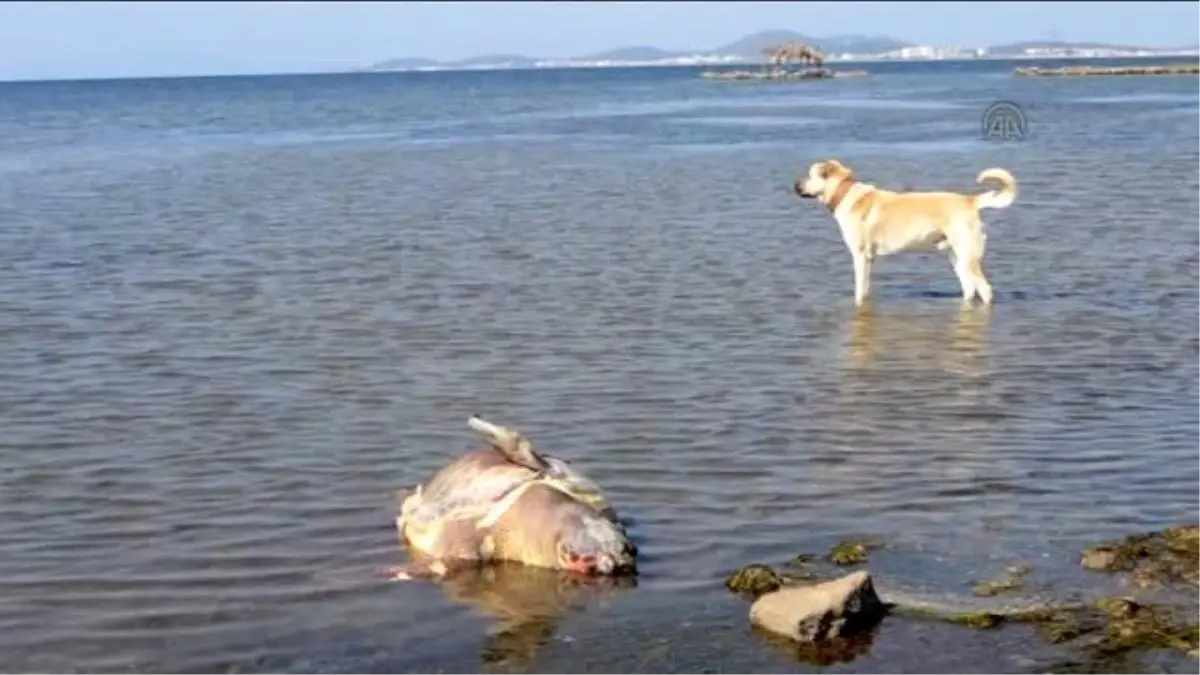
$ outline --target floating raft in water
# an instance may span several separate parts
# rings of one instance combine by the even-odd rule
[[[1187,64],[1155,65],[1131,65],[1106,67],[1092,66],[1067,66],[1055,68],[1027,67],[1015,69],[1014,74],[1020,76],[1049,77],[1084,76],[1108,76],[1200,74],[1200,63],[1191,63]]]
[[[748,81],[771,82],[835,79],[841,78],[864,77],[868,74],[863,70],[851,71],[837,71],[826,69],[810,69],[798,71],[702,71],[701,78],[725,81]]]

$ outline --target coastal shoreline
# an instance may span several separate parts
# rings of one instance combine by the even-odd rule
[[[392,69],[363,68],[349,72],[364,73],[466,72],[501,70],[552,70],[703,67],[716,68],[753,66],[760,62],[748,58],[736,60],[673,62],[675,61],[655,62],[621,61],[592,63],[580,62],[568,62],[543,65],[512,65],[506,64],[462,66],[432,66]],[[1015,61],[1019,62],[1058,61],[1094,62],[1118,59],[1138,61],[1197,58],[1197,54],[1193,52],[1134,54],[1114,56],[1066,55],[988,55],[969,57],[952,56],[940,58],[884,58],[826,59],[827,63],[840,65],[949,62],[954,63]]]

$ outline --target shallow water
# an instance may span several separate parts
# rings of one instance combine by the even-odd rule
[[[1011,79],[1007,64],[884,64],[868,79],[770,86],[700,81],[693,69],[469,73],[0,84],[0,430],[0,669],[7,671],[510,671],[790,671],[819,667],[750,633],[744,603],[723,590],[724,575],[747,562],[779,562],[860,534],[885,543],[868,565],[878,584],[960,594],[1019,559],[1031,562],[1038,583],[1072,589],[1100,582],[1077,568],[1077,549],[1107,537],[1196,519],[1198,504],[1198,98],[1195,78]],[[380,581],[375,568],[402,561],[391,522],[392,496],[472,444],[471,413],[521,428],[544,450],[573,461],[609,491],[644,555],[636,588],[562,590],[553,579],[460,590]],[[826,211],[791,194],[790,182],[809,162],[833,155],[888,188],[974,190],[978,171],[999,164],[1015,173],[1022,193],[1011,209],[985,212],[997,307],[962,312],[951,266],[937,254],[890,257],[876,267],[873,307],[855,313],[849,258]],[[827,667],[846,671],[1031,672],[1051,660],[1020,626],[984,632],[889,618],[851,660]],[[1031,134],[1021,143],[981,141],[979,115],[1001,98],[1024,106]],[[542,616],[498,632],[489,610],[540,603]],[[1168,659],[1155,668],[1193,672],[1194,661]]]

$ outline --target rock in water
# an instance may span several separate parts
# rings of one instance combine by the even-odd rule
[[[761,596],[751,606],[749,616],[752,623],[762,628],[800,642],[822,642],[870,628],[882,617],[886,609],[876,593],[869,574],[863,570],[827,582],[803,586],[786,586]]]

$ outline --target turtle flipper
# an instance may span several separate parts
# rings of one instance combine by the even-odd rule
[[[535,451],[531,442],[523,435],[517,431],[503,426],[491,423],[476,415],[468,418],[468,425],[481,436],[498,452],[511,462],[537,472],[543,472],[552,469],[547,461]]]
[[[468,569],[473,569],[478,566],[478,562],[473,560],[432,558],[427,560],[422,559],[378,569],[376,574],[390,581],[442,580]]]

